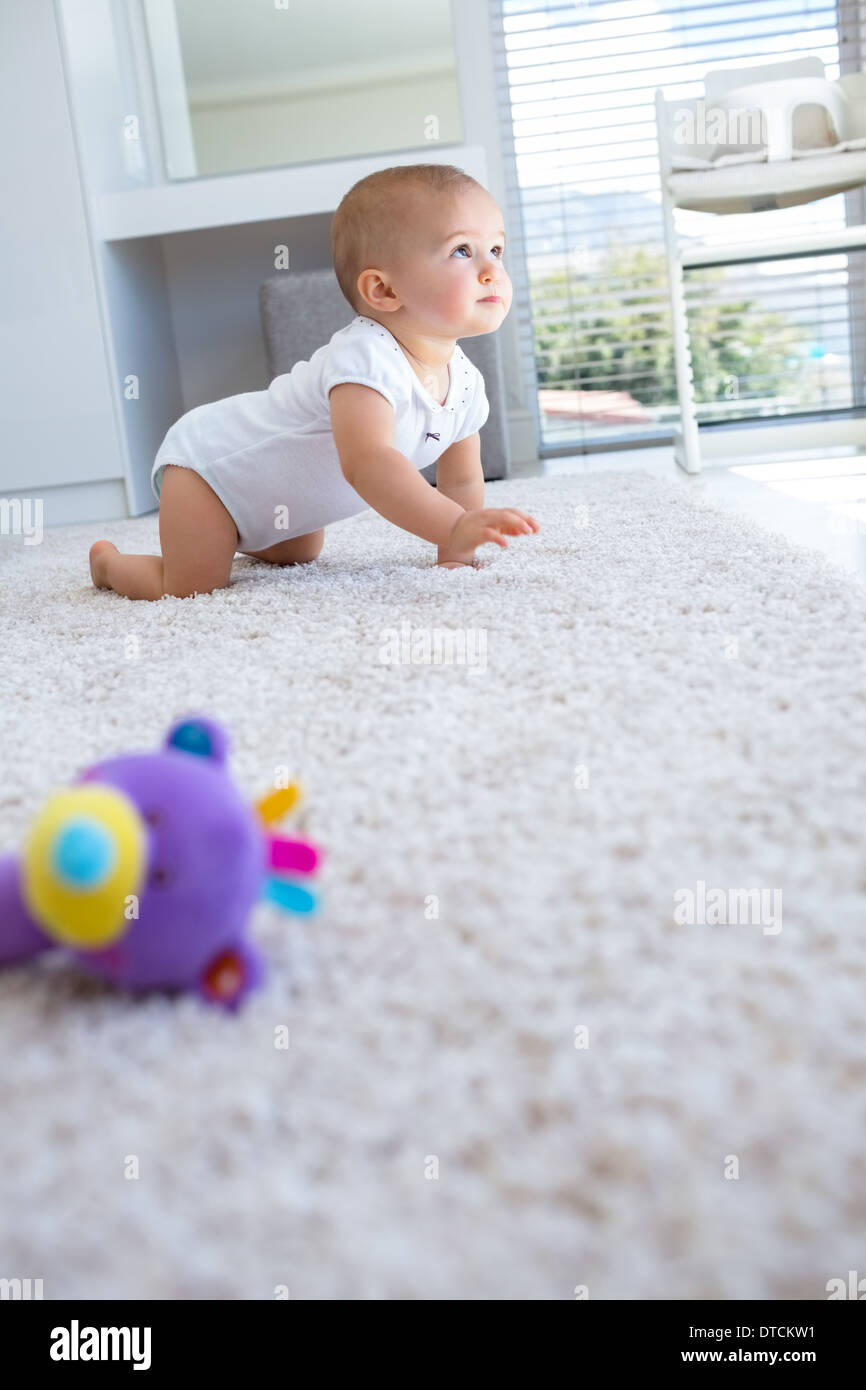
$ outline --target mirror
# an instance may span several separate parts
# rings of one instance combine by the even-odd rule
[[[168,178],[183,179],[460,143],[462,138],[450,0],[143,0]]]

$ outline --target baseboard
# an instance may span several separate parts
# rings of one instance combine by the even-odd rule
[[[782,453],[789,455],[794,452],[841,448],[866,448],[866,418],[855,416],[837,418],[810,416],[792,420],[773,420],[758,422],[701,425],[699,432],[701,462],[706,465],[740,462],[747,456]]]
[[[537,461],[539,456],[539,444],[536,420],[528,410],[509,410],[507,421],[511,468],[518,468]]]
[[[0,514],[0,524],[4,533],[15,534],[15,516],[19,509],[26,518],[40,514],[42,527],[46,528],[69,524],[118,520],[129,518],[125,483],[122,478],[83,483],[4,492],[0,501],[8,504]],[[21,504],[21,509],[15,508],[16,501]]]

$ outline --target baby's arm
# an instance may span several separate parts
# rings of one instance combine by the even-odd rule
[[[395,411],[388,401],[374,389],[355,383],[344,383],[332,388],[329,398],[332,428],[343,473],[349,483],[369,505],[394,524],[439,546],[446,547],[455,524],[465,511],[461,505],[432,489],[408,459],[394,447]]]
[[[473,551],[477,545],[490,541],[506,547],[505,534],[522,534],[539,528],[533,519],[514,509],[469,510],[429,485],[407,457],[394,447],[395,415],[393,408],[377,390],[355,383],[341,383],[331,389],[329,399],[332,429],[344,477],[361,497],[387,520],[449,552]]]
[[[436,484],[438,492],[458,503],[467,511],[478,511],[484,507],[484,476],[481,462],[480,439],[477,432],[472,435],[451,445],[440,457],[437,464]],[[470,564],[474,557],[474,548],[459,552],[440,546],[438,556],[438,564]]]

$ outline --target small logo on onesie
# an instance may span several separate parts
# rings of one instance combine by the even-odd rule
[[[437,433],[432,433],[428,432],[425,436],[425,441],[430,438],[440,441],[440,435]]]

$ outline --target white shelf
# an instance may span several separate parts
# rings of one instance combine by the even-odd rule
[[[742,243],[729,248],[720,243],[707,242],[698,246],[684,247],[679,254],[684,269],[711,267],[730,264],[827,254],[837,251],[855,250],[866,247],[866,225],[844,227],[832,232],[809,233],[790,239],[768,238],[766,242]]]
[[[213,178],[189,180],[107,195],[96,200],[97,233],[105,243],[210,228],[333,212],[348,189],[360,179],[384,167],[421,163],[453,163],[484,184],[487,178],[485,150],[480,146],[457,145],[398,152],[385,158],[381,154],[302,166],[291,166]]]

